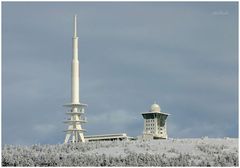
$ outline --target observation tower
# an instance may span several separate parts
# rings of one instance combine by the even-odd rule
[[[143,139],[166,139],[168,138],[167,131],[167,127],[166,120],[169,114],[164,112],[161,112],[161,109],[159,105],[155,102],[155,103],[151,105],[149,112],[143,112],[142,115],[144,119],[144,126],[143,135]]]

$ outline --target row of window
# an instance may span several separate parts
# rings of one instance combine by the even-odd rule
[[[146,124],[146,127],[150,126],[154,126],[156,124]],[[162,127],[158,127],[159,130],[163,130],[163,128]]]
[[[161,131],[157,132],[160,134],[163,134],[163,132]],[[149,131],[150,133],[154,133],[154,131]],[[150,129],[145,129],[148,130]]]
[[[146,122],[154,122],[154,119],[146,119]]]
[[[146,128],[148,126],[155,126],[155,124],[146,124]],[[162,130],[162,127],[158,127],[159,130]]]
[[[156,128],[153,127],[146,127],[146,130],[152,130]],[[159,130],[159,132],[164,130],[161,128],[157,129]]]
[[[153,130],[155,128],[150,127],[148,127],[150,128],[146,127],[146,130]]]
[[[154,126],[154,124],[146,124],[146,126]]]

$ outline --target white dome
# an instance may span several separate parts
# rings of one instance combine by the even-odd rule
[[[159,105],[155,103],[151,105],[150,112],[160,112],[160,110],[161,110]]]

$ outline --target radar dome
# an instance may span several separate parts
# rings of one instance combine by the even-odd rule
[[[160,112],[160,110],[161,110],[159,105],[155,103],[151,105],[150,112]]]

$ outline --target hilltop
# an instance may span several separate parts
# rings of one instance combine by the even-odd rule
[[[225,139],[216,139],[206,138],[204,139],[173,139],[163,140],[141,141],[121,141],[91,142],[76,144],[41,145],[23,146],[4,145],[2,151],[2,166],[238,166],[238,139],[227,138]]]

